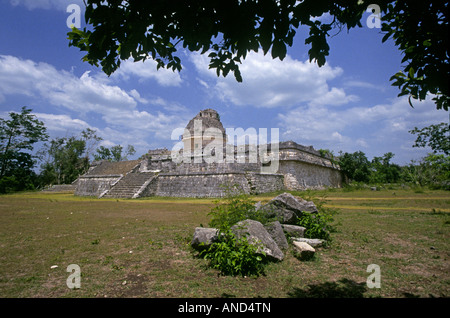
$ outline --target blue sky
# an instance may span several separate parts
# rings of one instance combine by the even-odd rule
[[[156,64],[149,59],[144,63],[125,62],[117,72],[108,77],[99,69],[81,61],[83,54],[76,48],[68,46],[66,21],[70,14],[66,12],[67,6],[73,3],[83,5],[81,0],[0,0],[0,116],[5,118],[10,111],[18,111],[26,104],[46,125],[52,138],[76,135],[86,128],[95,129],[103,139],[101,146],[133,144],[137,151],[135,157],[139,157],[150,149],[161,147],[173,148],[177,141],[170,139],[175,128],[182,128],[202,109],[213,108],[219,111],[224,128],[279,128],[281,141],[292,140],[307,146],[312,145],[317,149],[328,148],[336,154],[341,150],[345,152],[363,151],[370,159],[388,152],[396,154],[393,161],[402,164],[425,156],[429,149],[412,148],[415,137],[407,132],[415,127],[422,127],[448,120],[448,112],[437,110],[431,100],[414,103],[414,109],[409,106],[407,97],[397,98],[398,88],[390,86],[389,78],[401,69],[401,55],[391,42],[381,43],[382,34],[379,29],[366,27],[365,21],[369,13],[364,16],[362,28],[341,32],[330,39],[331,52],[326,65],[320,68],[309,62],[304,41],[307,36],[306,30],[299,30],[293,47],[288,49],[288,55],[282,62],[260,52],[250,54],[240,67],[244,82],[237,83],[232,74],[225,78],[216,76],[215,71],[209,70],[207,56],[180,50],[178,55],[182,60],[183,69],[179,74],[165,69],[156,70]]]

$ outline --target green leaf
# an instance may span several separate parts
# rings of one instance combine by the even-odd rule
[[[387,40],[388,40],[391,34],[390,33],[386,33],[383,37],[382,39],[382,43],[383,43]]]
[[[239,83],[243,82],[243,81],[240,70],[239,69],[235,69],[237,70],[234,70],[234,74],[236,79]]]
[[[423,45],[427,47],[430,47],[432,45],[430,39],[426,39],[428,40],[423,41]]]
[[[272,48],[272,57],[274,58],[278,57],[282,61],[285,57],[287,53],[286,45],[285,44],[282,40],[277,40],[279,41],[274,42]]]
[[[411,108],[414,108],[413,103],[412,105],[411,98],[414,96],[410,95],[408,99],[408,102]]]

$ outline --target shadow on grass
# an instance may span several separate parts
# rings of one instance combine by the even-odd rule
[[[306,289],[295,288],[290,292],[288,294],[289,297],[296,298],[363,298],[364,294],[367,290],[366,283],[358,283],[352,280],[344,278],[336,282],[327,282],[319,284],[314,284],[308,285]]]

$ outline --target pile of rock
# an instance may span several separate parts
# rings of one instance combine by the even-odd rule
[[[257,221],[248,219],[239,222],[230,228],[237,238],[246,237],[251,244],[255,244],[260,252],[264,252],[266,256],[275,260],[280,261],[284,259],[284,253],[289,247],[287,238],[291,239],[294,255],[301,259],[310,259],[315,253],[315,248],[324,244],[324,240],[304,238],[305,228],[300,226],[295,225],[297,218],[307,213],[317,213],[318,211],[314,203],[294,196],[288,193],[284,193],[279,195],[264,205],[259,202],[255,206],[258,211],[267,213],[267,217],[276,217],[279,221],[275,221],[264,225]],[[218,229],[210,228],[196,227],[191,244],[195,249],[200,250],[208,247],[218,239]]]

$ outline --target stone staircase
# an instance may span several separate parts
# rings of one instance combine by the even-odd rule
[[[59,185],[54,185],[48,188],[41,190],[44,192],[74,192],[76,188],[76,184],[63,184]]]
[[[107,192],[100,197],[105,198],[134,198],[138,193],[144,184],[151,180],[156,174],[152,172],[140,173],[134,172],[130,172],[121,179]]]

